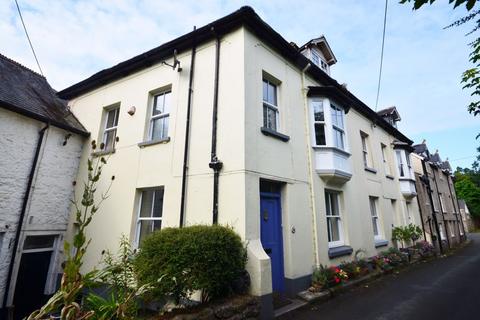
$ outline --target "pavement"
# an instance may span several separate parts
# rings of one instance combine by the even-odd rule
[[[468,238],[473,242],[452,255],[416,265],[399,273],[386,276],[342,294],[326,302],[308,305],[278,318],[282,320],[292,319],[299,320],[308,319],[331,320],[398,320],[402,319],[415,320],[430,320],[480,319],[480,234],[469,234]]]

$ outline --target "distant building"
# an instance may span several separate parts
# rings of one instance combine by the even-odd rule
[[[470,213],[467,205],[463,199],[459,199],[459,207],[462,218],[463,224],[465,228],[466,231],[469,232],[473,231],[475,229],[475,225]]]
[[[0,305],[2,309],[1,319],[6,319],[6,311],[14,312],[14,319],[21,319],[34,309],[40,306],[55,289],[62,259],[63,241],[69,217],[73,188],[72,182],[75,180],[83,144],[88,133],[68,109],[64,101],[58,98],[44,77],[0,54]],[[10,310],[14,304],[16,309]]]
[[[420,211],[427,240],[433,244],[438,248],[447,249],[452,247],[465,240],[466,237],[462,219],[460,215],[459,203],[456,196],[453,180],[451,167],[448,161],[442,161],[437,150],[433,155],[429,150],[425,141],[421,143],[414,146],[415,151],[412,157],[416,180],[416,188],[418,192],[418,199]]]

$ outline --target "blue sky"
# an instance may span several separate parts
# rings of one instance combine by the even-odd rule
[[[194,25],[200,26],[229,13],[246,4],[252,6],[261,17],[288,40],[301,44],[322,34],[326,36],[338,60],[332,71],[332,76],[342,83],[347,83],[349,90],[374,109],[375,103],[381,42],[384,2],[379,0],[261,1],[192,1],[124,0],[82,1],[18,0],[43,70],[52,86],[59,90],[83,79],[96,72],[143,52],[190,31]],[[467,45],[473,39],[463,35],[469,30],[468,26],[443,30],[443,27],[465,14],[464,8],[455,10],[444,0],[412,13],[411,5],[401,5],[389,0],[382,87],[379,102],[379,108],[396,105],[402,117],[400,129],[417,143],[426,139],[431,150],[439,149],[443,158],[449,158],[454,166],[469,166],[480,142],[475,140],[475,135],[480,132],[480,117],[475,118],[466,111],[470,93],[461,90],[460,77],[462,72],[469,67]],[[0,52],[36,70],[35,63],[22,29],[13,0],[0,1]]]

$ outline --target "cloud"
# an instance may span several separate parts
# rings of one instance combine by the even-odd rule
[[[201,26],[237,9],[245,3],[252,6],[258,14],[288,40],[301,44],[321,34],[326,35],[338,60],[331,73],[340,82],[346,82],[351,91],[373,108],[376,95],[384,5],[383,1],[325,0],[314,2],[305,0],[293,1],[280,0],[276,1],[165,1],[147,0],[61,1],[39,0],[28,2],[24,0],[19,3],[42,67],[51,84],[57,89],[62,89],[79,81],[102,69],[110,67],[124,60],[148,50],[190,31],[194,25]],[[407,135],[455,128],[474,124],[476,120],[465,111],[469,98],[468,92],[462,91],[459,82],[462,71],[468,68],[468,39],[463,36],[468,31],[465,27],[446,30],[441,28],[465,14],[461,9],[453,10],[449,4],[436,4],[412,13],[410,6],[390,2],[387,27],[384,68],[379,108],[396,104],[403,118],[401,127]],[[0,5],[0,16],[6,17],[0,21],[0,52],[36,70],[36,66],[21,26],[13,1],[3,1]]]

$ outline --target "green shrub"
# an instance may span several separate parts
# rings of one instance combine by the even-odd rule
[[[246,251],[239,236],[229,227],[217,226],[205,226],[201,225],[181,228],[168,228],[155,232],[145,239],[134,262],[136,272],[140,283],[149,283],[153,285],[152,293],[155,298],[171,298],[178,302],[196,290],[202,290],[202,300],[214,299],[232,293],[232,285],[244,272],[246,261]]]

